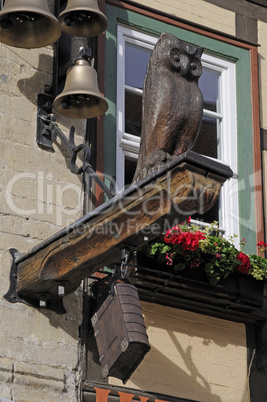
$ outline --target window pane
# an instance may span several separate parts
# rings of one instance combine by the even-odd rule
[[[203,72],[199,80],[199,86],[203,94],[204,100],[204,109],[206,109],[215,112],[220,112],[219,95],[219,83],[220,73],[206,68],[203,68]]]
[[[194,214],[192,215],[192,219],[194,219],[200,222],[212,223],[216,221],[217,222],[219,222],[219,200],[217,200],[211,209],[206,212],[207,213],[201,214]]]
[[[202,120],[202,124],[201,127],[200,132],[193,148],[193,151],[213,158],[218,158],[218,154],[217,149],[218,151],[217,130],[217,119],[204,116]]]
[[[125,48],[125,83],[126,85],[141,89],[143,88],[144,79],[148,62],[151,54],[151,50],[144,48],[128,43],[126,43]]]
[[[137,162],[129,159],[127,158],[125,158],[125,184],[124,182],[125,187],[129,186],[132,182],[136,168]]]
[[[126,90],[125,95],[125,132],[140,137],[141,133],[141,127],[142,107],[142,96],[140,95],[135,94],[131,93]]]

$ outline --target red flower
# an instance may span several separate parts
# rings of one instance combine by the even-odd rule
[[[262,247],[267,247],[267,243],[266,243],[262,241],[261,240],[258,244],[257,242],[257,246]]]
[[[191,221],[191,216],[189,216],[186,221],[188,223],[192,222]]]
[[[173,265],[173,254],[172,252],[169,256],[169,253],[166,253],[166,265]]]
[[[200,264],[200,260],[198,259],[193,260],[195,261],[191,261],[190,266],[192,268],[198,268]]]
[[[168,230],[164,239],[166,243],[176,244],[180,244],[183,250],[186,251],[190,250],[191,251],[195,251],[199,246],[199,241],[206,238],[204,233],[199,231],[193,232],[183,232],[179,227],[175,227],[175,228]]]
[[[240,263],[236,269],[240,272],[244,274],[246,274],[250,271],[251,267],[250,260],[248,256],[242,252],[240,252],[236,257],[237,259]]]

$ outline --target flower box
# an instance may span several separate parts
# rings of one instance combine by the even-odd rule
[[[178,307],[199,311],[199,309],[205,313],[217,313],[219,317],[223,311],[225,315],[234,316],[245,315],[250,312],[263,306],[264,286],[264,281],[259,281],[250,276],[237,273],[223,279],[216,285],[211,285],[208,280],[205,272],[197,268],[186,267],[183,271],[174,272],[173,267],[156,261],[139,252],[136,252],[134,264],[136,268],[132,275],[131,281],[138,287],[139,294],[146,300]]]

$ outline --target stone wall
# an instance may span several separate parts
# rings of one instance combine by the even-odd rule
[[[1,235],[0,246],[0,314],[1,318],[0,335],[0,397],[18,401],[43,401],[76,400],[76,381],[78,377],[78,329],[82,319],[81,290],[65,298],[67,314],[60,316],[52,312],[32,308],[22,304],[11,304],[2,297],[9,289],[9,274],[11,263],[10,248],[16,248],[19,252],[24,253],[82,215],[82,187],[80,178],[72,174],[68,167],[69,157],[63,144],[57,143],[52,153],[39,148],[35,140],[36,132],[37,93],[43,93],[45,84],[52,85],[53,50],[51,46],[42,49],[26,50],[0,44],[0,145],[1,153],[0,224]],[[67,134],[72,123],[76,128],[76,143],[82,142],[85,130],[85,121],[75,121],[57,116],[57,120],[63,131]]]

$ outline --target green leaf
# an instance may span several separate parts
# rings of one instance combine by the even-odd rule
[[[162,248],[161,253],[167,254],[165,253],[168,253],[171,249],[171,247],[167,245],[166,245]]]
[[[184,263],[179,263],[174,266],[174,270],[175,272],[183,270],[186,268],[186,264]]]
[[[211,277],[210,279],[209,277],[209,281],[213,286],[217,285],[220,279],[221,278],[217,279],[216,277]]]
[[[154,243],[156,244],[152,244],[151,247],[151,253],[150,251],[151,255],[155,255],[157,252],[159,248],[159,243]]]

